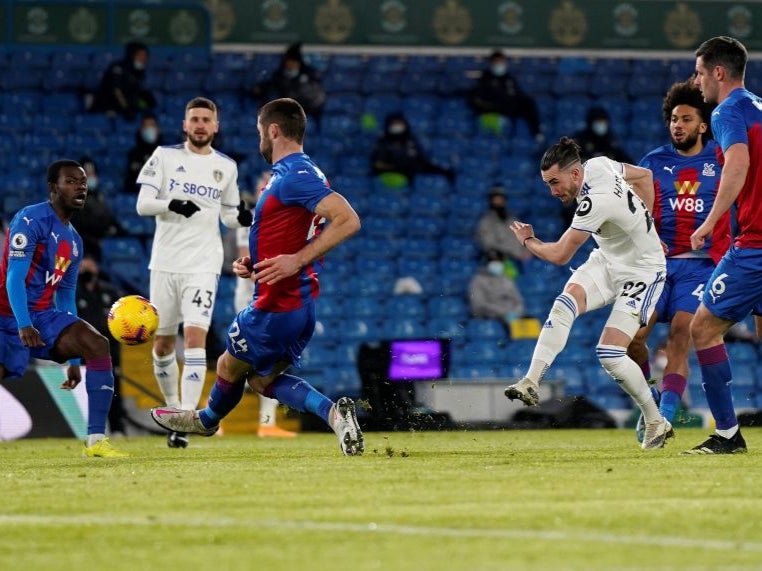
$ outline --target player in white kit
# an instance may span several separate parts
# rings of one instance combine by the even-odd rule
[[[627,349],[635,333],[649,320],[663,288],[666,271],[665,256],[650,213],[654,198],[653,178],[650,170],[602,157],[592,158],[582,165],[578,145],[570,138],[564,137],[544,153],[541,163],[541,176],[553,195],[567,205],[576,200],[578,205],[571,225],[556,243],[543,242],[536,237],[531,225],[516,220],[511,227],[517,237],[530,252],[541,259],[560,265],[568,262],[583,243],[592,235],[598,246],[568,280],[563,292],[556,298],[537,342],[529,369],[524,378],[505,389],[508,399],[519,399],[527,405],[538,404],[538,384],[566,343],[573,323],[578,315],[608,305],[613,306],[595,351],[601,365],[632,398],[642,412],[646,425],[642,449],[661,448],[673,434],[671,424],[660,415],[641,368],[627,356]]]
[[[212,148],[211,143],[219,128],[216,104],[208,99],[197,96],[186,105],[183,129],[187,137],[185,142],[179,145],[158,147],[143,167],[137,181],[140,186],[136,212],[143,216],[156,216],[156,227],[150,262],[150,297],[159,312],[159,327],[154,338],[153,353],[154,373],[167,405],[195,411],[198,406],[206,374],[206,337],[211,321],[223,258],[223,250],[219,224],[220,218],[226,227],[237,228],[251,225],[252,215],[240,199],[237,181],[238,172],[236,162]],[[185,357],[180,390],[178,386],[179,371],[175,351],[179,323],[183,323]],[[169,433],[168,440],[169,447],[187,447],[187,434]]]

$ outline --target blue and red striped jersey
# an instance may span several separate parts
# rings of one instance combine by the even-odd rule
[[[332,192],[324,174],[305,153],[294,153],[283,158],[273,165],[271,179],[262,191],[255,208],[254,219],[249,236],[249,247],[253,263],[285,254],[293,254],[300,250],[320,233],[325,223],[325,219],[313,213],[317,204]],[[298,309],[309,299],[317,297],[319,293],[318,276],[323,266],[322,257],[304,267],[300,272],[275,284],[256,282],[253,300],[254,308],[264,311],[281,312]]]
[[[746,248],[762,248],[762,218],[759,214],[762,210],[762,100],[756,95],[743,88],[739,88],[732,91],[727,98],[718,105],[712,114],[711,124],[713,132],[719,146],[718,159],[724,166],[724,153],[733,145],[739,143],[748,145],[750,163],[745,183],[736,200],[738,231],[735,241],[736,246]]]
[[[717,146],[714,141],[708,141],[700,153],[693,156],[685,156],[678,153],[672,144],[661,146],[646,154],[639,164],[653,171],[655,195],[653,216],[660,238],[668,247],[667,257],[689,257],[693,254],[690,239],[694,231],[704,222],[714,203],[721,176],[721,167],[717,159]],[[694,254],[698,257],[711,257],[716,264],[730,246],[730,214],[726,213],[716,225],[712,234],[706,241],[703,250]]]
[[[64,225],[48,202],[28,206],[22,209],[13,217],[6,235],[2,261],[0,265],[0,276],[3,286],[0,290],[0,316],[14,316],[9,301],[6,283],[9,266],[15,263],[31,263],[25,278],[28,307],[29,311],[40,311],[56,307],[54,296],[58,287],[76,289],[78,269],[83,250],[82,239],[71,224]]]

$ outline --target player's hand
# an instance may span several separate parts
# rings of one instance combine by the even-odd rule
[[[28,326],[23,328],[19,329],[19,336],[22,343],[25,347],[33,348],[38,347],[44,347],[45,345],[38,330],[32,326]]]
[[[60,388],[67,390],[71,390],[75,388],[81,381],[81,371],[80,366],[76,365],[70,365],[67,369],[66,376],[67,374],[67,379],[61,384]]]
[[[660,240],[661,245],[664,253],[665,255],[668,254],[669,250],[669,248],[667,244],[662,240]]]
[[[250,227],[253,222],[253,215],[251,211],[247,206],[245,201],[241,200],[237,208],[238,211],[237,220],[241,226],[246,227]]]
[[[298,261],[296,255],[291,254],[287,255],[283,254],[272,258],[261,261],[254,265],[254,280],[258,282],[263,282],[269,285],[276,283],[281,280],[297,273],[302,267]]]
[[[235,260],[232,264],[232,269],[234,274],[240,278],[247,279],[251,277],[253,270],[252,262],[249,256],[245,256]]]
[[[712,233],[713,228],[713,224],[709,224],[705,221],[703,224],[702,223],[690,237],[691,242],[691,246],[693,250],[699,250],[703,248],[707,237]]]
[[[519,242],[523,245],[527,239],[535,236],[534,231],[532,225],[515,220],[510,226],[511,230],[513,231]]]
[[[168,207],[170,211],[177,213],[187,218],[191,217],[194,213],[200,210],[200,207],[190,200],[186,200],[172,199],[169,203]]]

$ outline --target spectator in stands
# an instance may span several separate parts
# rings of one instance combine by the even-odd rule
[[[146,69],[149,58],[149,50],[145,44],[138,42],[128,42],[125,47],[124,57],[110,65],[104,73],[94,97],[90,110],[94,112],[103,112],[114,116],[118,115],[130,120],[147,111],[155,108],[156,102],[154,95],[145,85]]]
[[[446,176],[452,185],[456,173],[451,169],[434,164],[411,131],[410,126],[403,114],[395,112],[390,114],[386,117],[384,131],[374,145],[371,156],[371,162],[372,174],[383,177],[388,186],[402,186],[412,183],[416,174],[440,174]]]
[[[587,111],[586,126],[583,130],[576,133],[573,137],[581,149],[580,153],[583,161],[593,157],[605,156],[619,162],[632,163],[632,159],[622,147],[612,130],[610,115],[604,107],[594,106]]]
[[[259,99],[292,98],[301,104],[307,114],[319,121],[322,114],[326,99],[326,93],[319,72],[314,68],[304,62],[301,50],[301,43],[296,43],[289,46],[284,53],[279,67],[273,73],[268,80],[258,84],[254,89],[254,95]]]
[[[85,251],[100,259],[101,255],[101,240],[105,237],[123,233],[116,219],[107,203],[104,195],[100,190],[100,181],[96,164],[90,157],[83,157],[79,162],[87,173],[88,196],[84,207],[73,216],[72,224],[82,237]]]
[[[503,186],[497,182],[491,189],[489,193],[489,207],[479,220],[476,232],[476,240],[482,252],[496,251],[500,253],[506,261],[506,265],[519,265],[524,260],[531,258],[531,254],[520,244],[510,226],[515,219],[508,209],[506,192]],[[514,269],[518,273],[518,266]]]
[[[136,181],[142,167],[146,163],[157,147],[163,144],[161,130],[155,115],[149,112],[143,115],[140,125],[135,135],[135,145],[128,151],[127,167],[124,184],[125,192],[136,193],[140,190]]]
[[[521,118],[526,122],[532,135],[538,143],[544,142],[544,136],[541,130],[539,114],[535,100],[523,91],[515,78],[508,70],[508,59],[502,51],[496,49],[489,57],[489,65],[483,72],[477,84],[469,95],[469,103],[477,114],[483,114],[496,113],[514,120]]]
[[[120,345],[109,333],[107,322],[107,318],[109,310],[115,301],[122,297],[123,293],[116,286],[102,278],[99,273],[99,265],[95,257],[85,249],[79,268],[77,294],[76,300],[78,316],[89,323],[100,333],[108,339],[114,378],[114,392],[108,417],[110,431],[112,435],[125,433],[124,420],[126,416],[121,395]]]
[[[496,319],[503,324],[510,333],[510,323],[522,316],[524,309],[524,302],[521,293],[513,280],[507,274],[503,256],[497,249],[487,252],[485,265],[479,268],[471,280],[468,287],[468,297],[471,315],[478,318]]]

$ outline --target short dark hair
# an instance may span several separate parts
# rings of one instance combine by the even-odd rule
[[[190,110],[196,108],[201,108],[210,110],[218,115],[218,110],[216,104],[210,99],[203,97],[195,97],[189,101],[186,106],[186,113]]]
[[[269,102],[262,107],[259,112],[259,120],[265,130],[272,123],[277,124],[285,137],[302,145],[306,129],[306,115],[304,110],[300,104],[295,100],[290,98],[280,98]]]
[[[560,170],[576,162],[581,162],[580,152],[581,148],[572,138],[564,136],[559,139],[559,142],[547,149],[541,160],[541,170],[546,171],[557,164]]]
[[[712,69],[717,66],[724,66],[728,71],[729,76],[733,79],[744,80],[745,69],[748,58],[748,54],[744,45],[736,39],[728,36],[718,36],[705,41],[699,47],[695,53],[696,57],[702,57],[704,66],[708,69]]]
[[[715,105],[705,102],[700,90],[694,85],[692,80],[673,84],[668,91],[662,103],[662,115],[664,123],[669,126],[674,108],[679,105],[686,105],[696,109],[702,121],[710,128],[711,114]],[[711,132],[709,128],[704,134],[703,140],[711,138]]]
[[[46,178],[47,183],[55,184],[59,178],[61,169],[64,167],[72,167],[83,168],[79,162],[68,159],[64,159],[51,162],[47,168]]]

